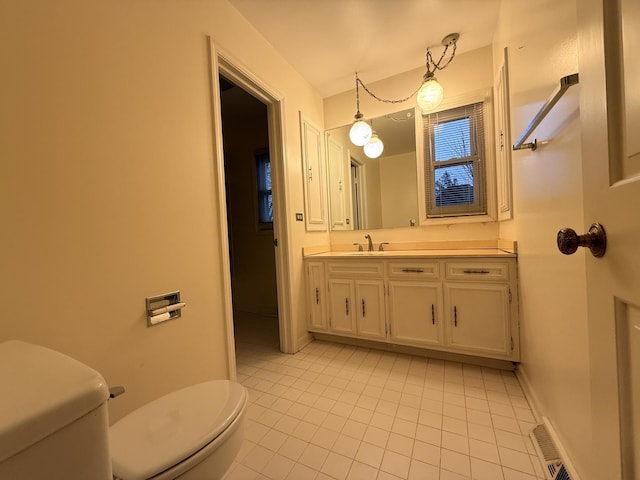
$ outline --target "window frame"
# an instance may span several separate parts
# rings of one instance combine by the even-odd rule
[[[421,114],[416,116],[415,128],[416,132],[416,146],[417,168],[419,188],[419,203],[420,225],[444,225],[462,223],[497,222],[496,205],[495,152],[493,142],[494,121],[493,116],[493,99],[491,89],[483,89],[461,95],[448,97],[443,102],[437,109],[426,114],[441,113],[469,105],[482,102],[484,131],[483,139],[483,151],[479,152],[483,158],[482,166],[485,170],[484,174],[485,204],[484,213],[461,213],[453,212],[440,216],[435,216],[428,213],[427,204],[431,188],[427,181],[427,175],[429,171],[425,154],[429,147],[425,139],[423,117],[422,112],[418,109]],[[440,166],[445,166],[446,162],[439,162]]]
[[[258,231],[262,231],[273,230],[273,186],[272,171],[271,174],[271,189],[262,189],[261,180],[261,168],[260,163],[266,163],[271,164],[269,152],[267,149],[261,149],[254,152],[254,160],[253,164],[255,201],[254,200],[255,210],[255,222]],[[261,218],[261,200],[265,197],[271,196],[271,221],[263,221]],[[264,161],[266,157],[266,162]]]
[[[438,122],[430,122],[425,126],[423,131],[426,138],[425,161],[425,170],[429,176],[424,181],[428,182],[427,213],[428,218],[438,218],[450,216],[482,215],[486,214],[486,185],[484,168],[485,158],[484,137],[484,120],[483,115],[478,118],[471,119],[469,123],[469,138],[472,145],[477,144],[477,150],[473,151],[467,157],[454,157],[447,160],[439,160],[435,159],[436,143],[436,126],[473,116],[478,117],[476,113],[478,109],[484,109],[481,101],[467,105],[463,105],[439,112],[423,115],[423,124],[429,116],[438,116]],[[458,205],[437,205],[437,198],[438,194],[436,174],[439,169],[470,166],[472,170],[473,203],[466,203]],[[482,121],[482,125],[478,126],[478,121]],[[472,114],[467,113],[472,109]]]

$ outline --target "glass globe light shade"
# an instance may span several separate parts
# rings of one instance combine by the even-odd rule
[[[364,147],[364,152],[366,156],[373,159],[379,157],[382,153],[384,149],[384,144],[380,139],[377,134],[373,133],[371,139]]]
[[[367,144],[370,140],[372,136],[372,128],[366,121],[362,120],[356,120],[353,124],[350,130],[349,135],[351,141],[354,145],[359,146],[363,146]]]
[[[417,105],[424,111],[429,111],[435,109],[441,104],[444,95],[443,88],[436,79],[434,76],[422,85],[417,94]]]

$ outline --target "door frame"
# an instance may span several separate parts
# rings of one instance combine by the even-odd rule
[[[284,99],[276,90],[270,87],[232,56],[216,45],[211,37],[207,36],[210,76],[212,127],[215,180],[217,189],[217,206],[219,222],[218,237],[223,289],[223,309],[225,320],[228,376],[232,379],[237,379],[232,297],[228,232],[227,222],[221,220],[226,218],[227,207],[224,162],[221,103],[219,85],[219,78],[221,74],[267,105],[269,150],[272,172],[273,209],[274,213],[273,225],[276,244],[275,252],[277,296],[280,345],[280,350],[286,353],[294,352],[294,339],[291,319],[290,272],[289,249],[290,241],[287,220],[286,186],[285,182]]]
[[[360,230],[368,228],[368,220],[366,200],[366,193],[365,166],[361,161],[351,156],[348,150],[349,164],[349,179],[350,197],[351,209],[353,216],[358,215],[358,224],[356,228],[356,222],[353,222],[353,230],[360,229]],[[353,172],[354,168],[358,175],[357,186],[357,192],[358,202],[354,198],[355,190],[354,185]]]

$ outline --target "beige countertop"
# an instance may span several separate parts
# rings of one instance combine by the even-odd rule
[[[515,258],[518,255],[496,248],[472,248],[468,249],[435,249],[413,250],[361,251],[328,251],[303,255],[307,259],[337,258],[344,259],[354,258],[389,259],[414,258],[450,258],[497,257]]]

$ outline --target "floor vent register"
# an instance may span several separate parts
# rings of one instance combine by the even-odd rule
[[[562,459],[545,424],[541,424],[532,429],[530,434],[539,457],[541,460],[548,480],[572,480]]]

